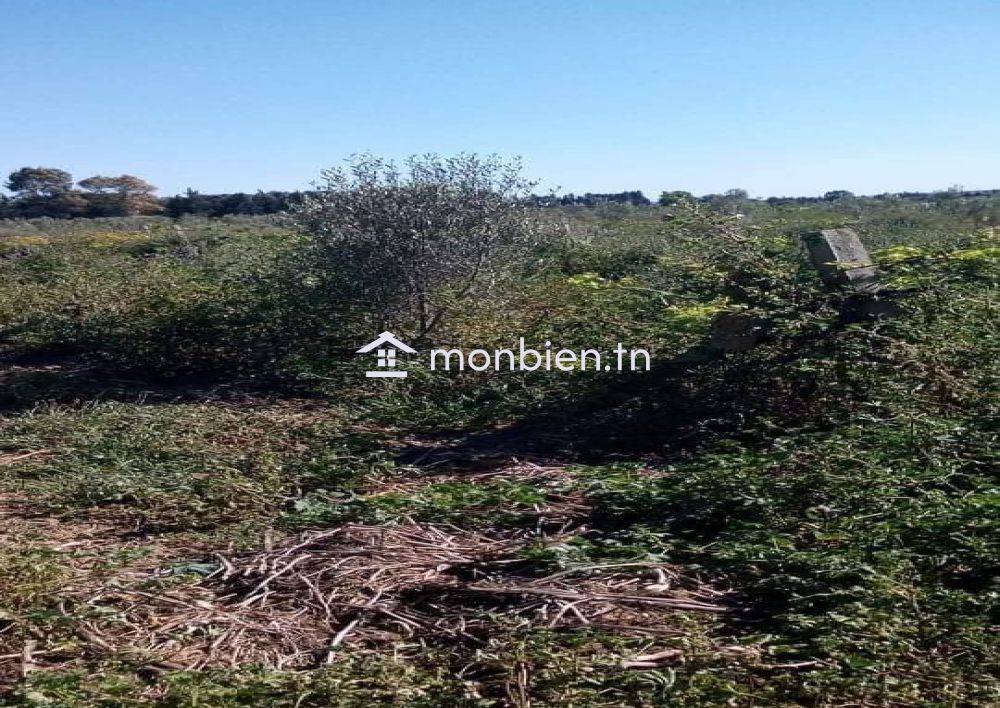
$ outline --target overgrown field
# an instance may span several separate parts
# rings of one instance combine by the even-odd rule
[[[699,205],[543,209],[537,239],[481,294],[447,281],[435,293],[447,314],[427,333],[401,316],[384,324],[427,345],[493,349],[524,340],[569,348],[641,346],[654,354],[649,372],[436,372],[410,361],[406,380],[365,379],[370,363],[352,353],[379,333],[380,315],[342,294],[351,282],[309,235],[281,219],[109,219],[0,223],[0,704],[16,706],[811,706],[987,706],[1000,704],[1000,486],[997,479],[998,231],[978,212],[961,206],[870,201],[849,207],[744,205],[740,219]],[[848,294],[827,289],[806,262],[797,235],[807,229],[847,224],[872,248],[900,314],[888,320],[849,316]],[[763,341],[745,352],[720,352],[706,345],[711,322],[720,312],[741,313],[760,325]]]

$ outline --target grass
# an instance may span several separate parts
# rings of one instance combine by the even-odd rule
[[[308,485],[350,484],[351,479],[364,474],[371,464],[340,449],[335,435],[325,432],[339,416],[338,410],[304,411],[287,405],[267,406],[191,403],[149,405],[109,402],[79,408],[65,405],[43,407],[4,421],[1,427],[7,449],[43,452],[20,462],[9,477],[19,491],[30,494],[51,513],[62,514],[99,507],[115,510],[144,529],[201,528],[274,516],[288,500],[290,491]]]

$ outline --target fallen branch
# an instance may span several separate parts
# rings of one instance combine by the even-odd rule
[[[357,611],[356,616],[347,623],[331,640],[328,646],[327,653],[324,662],[327,665],[332,664],[335,658],[337,648],[355,628],[361,620],[363,615],[363,611],[375,605],[382,595],[380,590],[365,604],[365,606]]]
[[[33,672],[38,668],[35,662],[33,654],[37,646],[37,640],[29,640],[25,642],[22,653],[21,670],[22,677],[27,677],[29,673]]]
[[[7,457],[0,457],[0,465],[8,465],[21,460],[40,455],[51,454],[51,450],[44,449],[42,450],[37,450]]]
[[[671,648],[662,651],[650,654],[637,656],[631,659],[621,661],[623,668],[657,668],[676,660],[682,659],[683,653],[682,649]]]
[[[551,588],[543,588],[528,586],[491,587],[487,586],[467,586],[456,590],[473,593],[497,595],[534,595],[581,601],[597,601],[646,604],[680,610],[720,613],[730,612],[732,608],[695,601],[637,595],[606,593],[579,593],[574,591]]]

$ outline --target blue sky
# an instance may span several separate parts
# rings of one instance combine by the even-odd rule
[[[565,192],[686,189],[699,194],[740,187],[758,196],[812,194],[840,188],[861,192],[1000,187],[1000,3],[992,0],[882,0],[822,2],[815,0],[530,0],[350,0],[0,0],[0,173],[30,164],[63,167],[79,179],[96,173],[141,175],[169,194],[191,187],[208,192],[306,188],[322,168],[360,150],[398,158],[411,153],[474,151],[524,155],[529,175]]]

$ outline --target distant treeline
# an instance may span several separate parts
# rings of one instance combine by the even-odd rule
[[[161,214],[175,218],[187,215],[214,217],[230,215],[264,215],[282,212],[301,202],[306,192],[260,191],[253,193],[205,194],[189,189],[183,194],[165,198],[155,197],[156,187],[138,177],[127,175],[112,177],[98,175],[75,182],[69,172],[55,168],[41,167],[24,167],[11,173],[4,185],[13,196],[0,195],[0,219],[49,217],[55,218],[126,216],[141,214]],[[847,190],[834,190],[817,197],[774,197],[753,200],[744,189],[732,189],[723,193],[697,196],[685,191],[662,191],[655,204],[668,207],[684,201],[697,201],[725,211],[737,210],[750,203],[764,203],[773,206],[827,203],[848,204],[860,200],[936,202],[956,198],[999,198],[1000,190],[969,191],[955,187],[944,191],[887,193],[870,196],[857,196]],[[595,193],[536,196],[531,199],[541,207],[593,207],[605,204],[650,206],[655,203],[638,189],[612,193]]]
[[[563,195],[541,196],[534,197],[537,204],[544,206],[595,206],[602,203],[609,203],[630,204],[640,206],[651,205],[652,201],[639,190],[614,193],[586,193],[582,195],[569,194]]]
[[[284,211],[302,199],[302,192],[266,192],[205,195],[190,189],[184,194],[166,198],[156,197],[156,186],[134,175],[105,176],[97,175],[74,182],[71,173],[57,168],[43,167],[24,167],[10,173],[4,187],[12,192],[12,196],[0,195],[0,218],[10,219],[47,217],[56,218],[125,216],[157,214],[179,217],[187,214],[200,216],[255,215],[271,214]]]
[[[723,193],[698,196],[686,191],[666,191],[661,193],[654,204],[668,207],[685,201],[698,202],[722,208],[733,207],[750,203],[767,204],[772,206],[821,204],[825,203],[844,204],[861,200],[888,201],[938,202],[958,198],[1000,198],[1000,190],[965,190],[957,188],[932,192],[914,192],[884,193],[868,196],[860,196],[846,190],[829,191],[821,196],[752,198],[743,189],[732,189]],[[653,201],[639,189],[614,193],[595,193],[537,196],[532,199],[541,206],[577,206],[592,207],[607,203],[641,206],[654,205]]]
[[[304,192],[259,191],[252,194],[242,193],[220,194],[203,194],[190,189],[184,194],[162,199],[163,213],[168,216],[179,217],[187,214],[213,217],[229,215],[267,215],[285,211],[302,200]]]

